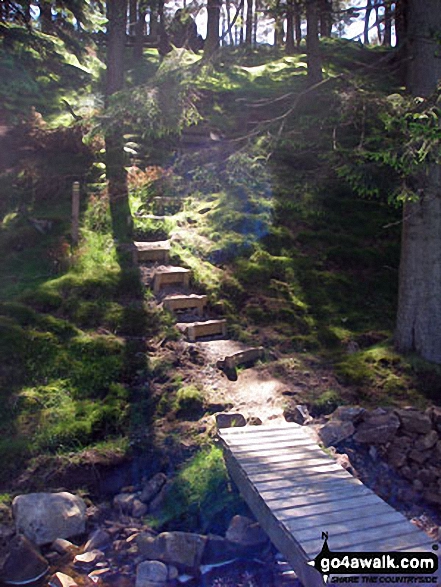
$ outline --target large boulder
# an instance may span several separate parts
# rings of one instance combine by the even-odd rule
[[[31,541],[24,536],[20,535],[13,538],[9,547],[9,553],[6,559],[1,576],[1,580],[7,584],[22,585],[34,582],[44,576],[49,569],[48,563]]]
[[[400,426],[400,421],[396,414],[392,412],[380,409],[377,409],[366,415],[363,422],[358,426],[353,438],[357,442],[365,444],[384,444],[390,442],[395,436],[397,431]]]
[[[226,533],[226,540],[239,546],[260,547],[264,545],[268,542],[268,537],[261,527],[259,523],[245,516],[237,515],[232,518],[232,519]]]
[[[411,407],[401,409],[397,409],[396,413],[400,419],[403,431],[411,433],[426,434],[430,432],[432,428],[432,421],[430,415],[423,413],[416,409]]]
[[[136,541],[140,554],[148,560],[155,560],[174,565],[177,567],[185,569],[196,569],[199,565],[202,557],[206,542],[206,537],[198,534],[182,532],[177,531],[175,532],[163,532],[153,539],[150,535],[141,534],[137,536]]]
[[[69,538],[84,533],[86,520],[86,503],[79,497],[67,492],[58,493],[34,493],[16,496],[12,505],[17,533],[22,533],[35,544],[40,545],[51,543],[58,538]]]
[[[342,421],[344,420],[333,419],[322,426],[318,431],[318,436],[325,447],[335,445],[352,436],[355,431],[355,428],[352,422],[348,420]]]

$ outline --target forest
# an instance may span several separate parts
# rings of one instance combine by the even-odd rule
[[[169,533],[232,536],[232,517],[254,518],[227,471],[215,426],[270,425],[288,421],[314,429],[324,450],[345,459],[364,483],[435,537],[441,518],[441,0],[22,0],[0,2],[0,362],[0,566],[5,584],[25,584],[38,577],[63,570],[80,585],[175,585],[169,566],[160,580],[142,579],[140,568],[151,541]],[[88,538],[112,518],[115,531],[108,575],[97,573],[106,566],[76,565],[42,545],[46,562],[17,572],[10,545],[17,495],[61,491],[79,494],[89,508]],[[199,579],[194,566],[177,561],[177,572],[191,574],[189,585],[282,586],[280,577],[237,565],[226,578]],[[120,553],[114,543],[128,541]]]

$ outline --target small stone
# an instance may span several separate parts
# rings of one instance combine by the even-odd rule
[[[424,484],[419,479],[415,479],[412,484],[413,489],[416,491],[422,491],[424,488]]]
[[[112,573],[112,572],[111,568],[107,567],[103,568],[97,569],[88,574],[88,577],[94,581],[95,582],[108,576]]]
[[[311,421],[311,417],[309,413],[308,409],[306,405],[298,404],[293,407],[289,407],[285,408],[283,414],[287,422],[292,422],[296,423],[300,425],[304,425]]]
[[[136,499],[133,501],[132,508],[132,516],[136,518],[140,518],[146,515],[149,509],[147,504],[142,502],[140,499]]]
[[[68,553],[73,551],[78,550],[78,546],[75,545],[71,542],[65,539],[59,538],[57,538],[52,544],[51,546],[52,550],[53,550],[60,555],[64,555]]]
[[[415,449],[423,451],[430,449],[435,446],[439,439],[438,434],[435,430],[431,430],[431,431],[423,436],[421,436],[416,440],[415,445]]]
[[[83,554],[75,556],[74,560],[74,564],[76,568],[87,571],[91,570],[96,564],[104,559],[104,553],[96,548],[95,550],[87,552]]]
[[[148,504],[160,491],[167,481],[167,477],[164,473],[160,472],[152,477],[144,486],[140,495],[139,496],[139,500],[146,504]]]
[[[441,493],[436,492],[432,491],[427,491],[423,493],[423,498],[430,503],[437,505],[441,505]]]
[[[321,427],[318,431],[319,438],[325,447],[337,444],[350,437],[354,434],[355,430],[353,423],[349,421],[331,420]]]
[[[238,413],[220,413],[215,415],[216,424],[219,429],[225,428],[236,427],[242,427],[246,426],[246,419],[242,414]]]
[[[426,487],[430,484],[435,482],[437,477],[436,476],[433,470],[425,468],[425,469],[420,470],[417,476],[417,479],[422,483],[424,487]]]
[[[168,581],[174,581],[179,577],[179,573],[178,569],[174,566],[173,565],[169,565],[168,568],[168,575],[167,577]]]
[[[168,570],[166,565],[159,561],[144,561],[138,565],[136,572],[136,582],[135,587],[161,587],[166,585],[168,574]]]
[[[430,457],[431,455],[431,451],[426,451],[424,452],[416,450],[411,450],[409,453],[409,459],[410,459],[420,464],[422,464],[427,461]]]
[[[130,514],[132,510],[134,500],[137,496],[137,493],[120,493],[114,497],[113,504],[114,508],[119,510],[122,513]]]
[[[407,466],[403,466],[399,471],[402,476],[406,479],[409,480],[413,480],[414,478],[414,474],[410,467]]]
[[[75,580],[71,577],[61,572],[57,572],[49,579],[49,587],[79,587]]]
[[[262,419],[256,416],[252,416],[248,418],[248,425],[253,426],[260,426],[263,424]]]
[[[90,536],[84,548],[85,551],[92,551],[96,549],[102,549],[110,546],[111,538],[110,534],[106,531],[102,529],[96,529]]]

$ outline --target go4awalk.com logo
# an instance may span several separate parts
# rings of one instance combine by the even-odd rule
[[[393,585],[437,584],[438,556],[432,552],[397,552],[391,553],[369,552],[334,552],[329,549],[328,542],[328,535],[325,531],[322,535],[324,542],[322,549],[315,559],[308,563],[321,573],[326,584],[332,574],[332,583],[366,584],[395,584]]]

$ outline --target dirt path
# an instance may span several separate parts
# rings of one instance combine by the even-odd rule
[[[245,369],[238,368],[238,380],[230,381],[226,376],[216,365],[217,361],[228,355],[251,348],[237,341],[229,340],[215,340],[206,342],[199,342],[194,345],[206,361],[199,374],[200,380],[207,393],[207,400],[211,403],[220,403],[231,406],[228,411],[242,413],[247,419],[258,418],[264,423],[270,421],[283,419],[283,408],[287,398],[282,393],[289,391],[286,384],[270,375],[265,364]]]

